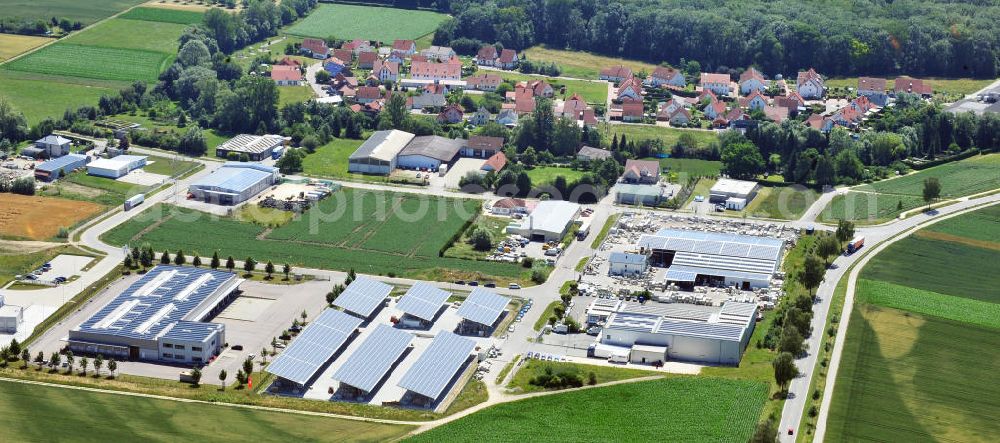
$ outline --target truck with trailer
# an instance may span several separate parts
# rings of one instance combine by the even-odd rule
[[[865,237],[856,237],[850,241],[847,246],[847,253],[852,254],[859,250],[864,245]]]
[[[127,211],[139,205],[144,202],[144,194],[138,194],[131,197],[124,202],[124,211]]]

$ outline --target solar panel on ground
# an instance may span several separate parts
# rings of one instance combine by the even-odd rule
[[[422,319],[428,321],[433,320],[434,317],[451,294],[448,292],[435,287],[427,283],[420,282],[413,285],[410,289],[398,302],[397,308],[405,313]]]
[[[280,354],[266,367],[266,371],[277,376],[300,384],[304,384],[315,375],[316,371],[322,366],[342,347],[361,324],[362,320],[334,309],[326,309],[303,330],[296,339],[292,341],[288,348]]]
[[[367,277],[357,277],[334,302],[334,305],[362,316],[366,318],[370,316],[375,310],[388,296],[392,289],[392,286],[377,281]]]
[[[399,382],[398,386],[436,400],[467,359],[475,346],[475,342],[447,331],[442,331],[434,338],[429,346]]]
[[[478,323],[489,326],[495,323],[509,302],[509,298],[497,294],[491,291],[481,288],[476,288],[462,304],[457,313],[459,317]]]
[[[333,379],[366,392],[371,392],[409,345],[414,336],[408,333],[381,323],[340,368],[333,375]]]

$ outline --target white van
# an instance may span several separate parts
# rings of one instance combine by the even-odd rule
[[[608,359],[609,362],[614,363],[618,363],[623,364],[628,363],[630,357],[626,354],[619,354],[615,353],[617,354],[612,354]]]

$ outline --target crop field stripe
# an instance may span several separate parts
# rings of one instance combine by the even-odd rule
[[[952,198],[1000,188],[1000,175],[996,172],[1000,165],[1000,154],[988,154],[961,160],[930,168],[897,178],[878,182],[858,187],[862,190],[869,190],[885,194],[897,194],[922,197],[923,182],[927,177],[938,177],[941,184],[941,196],[945,198]]]
[[[858,291],[859,299],[867,303],[879,305],[972,324],[1000,329],[1000,304],[959,297],[883,282],[864,279],[860,279],[858,283]]]
[[[289,34],[308,37],[325,38],[331,36],[345,40],[360,38],[390,43],[395,39],[416,39],[435,31],[439,23],[448,18],[445,14],[430,11],[390,8],[386,7],[337,4],[321,4],[318,8],[297,23],[284,31]]]
[[[78,77],[113,80],[138,80],[155,81],[168,62],[169,56],[158,52],[128,49],[107,48],[69,44],[54,44],[14,61],[6,66],[10,69],[25,72],[34,72],[43,74],[64,75],[71,74]]]
[[[203,19],[204,13],[197,11],[191,11],[175,9],[148,7],[134,8],[119,16],[119,18],[156,22],[183,24],[193,24],[200,23]]]
[[[924,228],[919,232],[934,232],[961,237],[971,240],[978,240],[994,244],[1000,241],[1000,204],[996,204],[957,217],[953,217]]]

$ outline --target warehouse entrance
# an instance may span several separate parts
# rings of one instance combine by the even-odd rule
[[[135,346],[129,346],[129,359],[135,361],[133,360],[138,360],[140,359],[140,355],[139,348]]]

